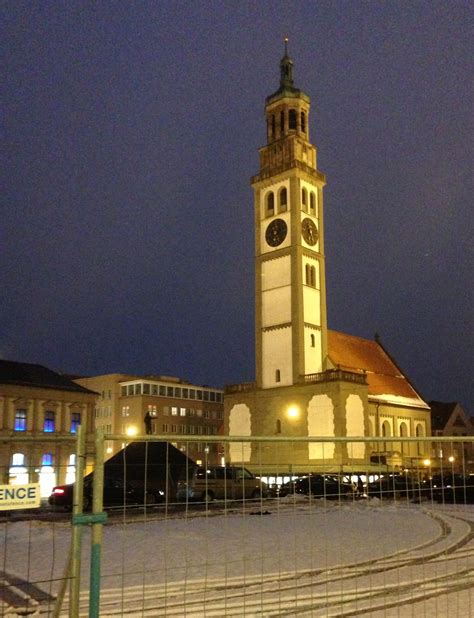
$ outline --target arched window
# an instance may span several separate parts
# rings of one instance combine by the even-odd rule
[[[41,466],[52,466],[53,464],[53,454],[51,453],[44,453],[42,456],[41,462]]]
[[[8,482],[15,485],[22,484],[27,484],[29,481],[28,469],[26,465],[26,456],[22,453],[14,453],[11,460],[11,464],[9,468],[9,477]]]
[[[287,190],[284,186],[280,191],[279,196],[279,208],[280,212],[286,211],[287,209]]]
[[[271,216],[273,215],[275,210],[274,205],[275,200],[274,199],[274,194],[271,190],[267,195],[266,200],[266,211],[267,216]]]
[[[387,437],[391,435],[391,429],[390,424],[388,421],[384,421],[382,425],[382,435],[383,437]]]
[[[307,192],[306,188],[303,188],[302,191],[301,198],[303,210],[307,211],[307,204],[308,200],[307,196]]]
[[[280,371],[278,368],[275,372],[275,380],[278,384],[281,380],[281,376]]]
[[[311,214],[316,214],[316,200],[315,193],[311,191],[310,194],[310,210]]]
[[[25,464],[25,455],[22,453],[14,453],[12,457],[11,464],[11,466],[24,466]]]
[[[277,434],[281,434],[281,422],[278,418],[276,421],[276,432]]]
[[[76,459],[76,455],[74,454],[70,454],[68,460],[68,464],[66,470],[66,483],[72,483],[75,481]]]
[[[305,266],[305,281],[306,285],[311,285],[311,277],[310,266],[311,265],[307,264]]]
[[[416,437],[424,437],[424,429],[422,425],[421,424],[417,424],[415,429]],[[418,455],[422,455],[424,454],[424,450],[423,446],[424,446],[423,442],[419,442],[418,441],[417,446]]]
[[[306,132],[306,116],[304,111],[302,111],[301,114],[301,130],[302,132]]]
[[[289,129],[292,130],[296,130],[297,126],[297,119],[296,110],[294,109],[290,109],[289,112]]]
[[[311,347],[315,348],[315,336],[316,335],[312,334],[310,336]]]
[[[400,437],[407,437],[408,435],[408,430],[407,426],[405,422],[402,422],[399,427],[399,433]],[[409,446],[407,442],[403,441],[402,443],[401,441],[401,447],[402,453],[406,453],[408,450],[408,446]]]
[[[314,287],[316,287],[316,270],[315,266],[311,266],[310,277],[310,281],[311,281],[310,285]]]

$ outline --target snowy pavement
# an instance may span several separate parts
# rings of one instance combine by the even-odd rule
[[[219,511],[190,511],[169,517],[148,513],[140,518],[123,516],[104,528],[100,616],[190,616],[369,616],[373,617],[446,616],[474,616],[474,506],[441,506],[429,504],[382,503],[377,500],[340,504],[321,501],[295,501],[291,498]],[[33,615],[52,616],[52,597],[57,593],[67,557],[70,532],[70,524],[30,521],[1,525],[3,570],[34,585],[44,592],[44,599],[28,602]],[[81,607],[81,615],[87,616],[90,535],[87,529],[84,535]],[[13,617],[16,613],[5,601],[0,607],[0,615]],[[62,616],[68,613],[66,598]]]

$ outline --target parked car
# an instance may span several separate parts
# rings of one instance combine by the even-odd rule
[[[178,482],[177,501],[202,501],[209,502],[215,500],[236,500],[266,498],[268,494],[268,486],[245,468],[228,466],[191,467],[188,471],[188,477]]]
[[[117,477],[105,477],[104,484],[103,503],[105,507],[117,506],[144,505],[158,504],[164,501],[165,495],[164,491],[156,489],[150,490],[144,490],[143,486],[123,482],[123,480]],[[48,501],[51,506],[63,508],[65,510],[71,510],[73,505],[73,499],[74,483],[54,487]],[[90,510],[92,504],[93,484],[93,478],[91,474],[84,478],[83,505],[83,510]]]
[[[466,476],[457,474],[437,475],[432,478],[430,482],[430,488],[432,497],[436,502],[441,503],[471,504],[474,503],[474,476]]]
[[[415,480],[408,476],[403,474],[394,473],[381,476],[375,481],[368,484],[366,488],[366,493],[369,498],[374,497],[381,499],[403,499],[408,500],[417,499],[420,494],[420,484]]]
[[[283,497],[288,495],[299,494],[307,495],[316,498],[322,498],[334,500],[341,499],[352,498],[354,494],[354,489],[351,483],[342,482],[337,476],[317,474],[299,477],[281,485],[278,491],[278,496]]]

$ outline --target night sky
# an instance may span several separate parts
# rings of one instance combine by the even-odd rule
[[[115,372],[175,375],[197,383],[219,386],[254,379],[254,261],[253,200],[249,177],[258,172],[258,147],[265,145],[264,98],[278,89],[284,35],[288,35],[296,85],[311,97],[310,139],[318,148],[318,168],[327,175],[325,203],[328,315],[330,328],[372,339],[375,332],[426,400],[459,401],[474,415],[473,368],[473,95],[474,19],[470,1],[189,2],[68,2],[2,2],[4,83],[3,110],[3,184],[0,229],[0,356],[11,360],[40,363],[58,371],[87,375]]]

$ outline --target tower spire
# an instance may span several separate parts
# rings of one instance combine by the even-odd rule
[[[293,68],[293,62],[288,54],[288,37],[285,37],[284,42],[285,48],[285,52],[283,57],[280,62],[280,86],[284,88],[293,86],[293,74],[292,76]]]

